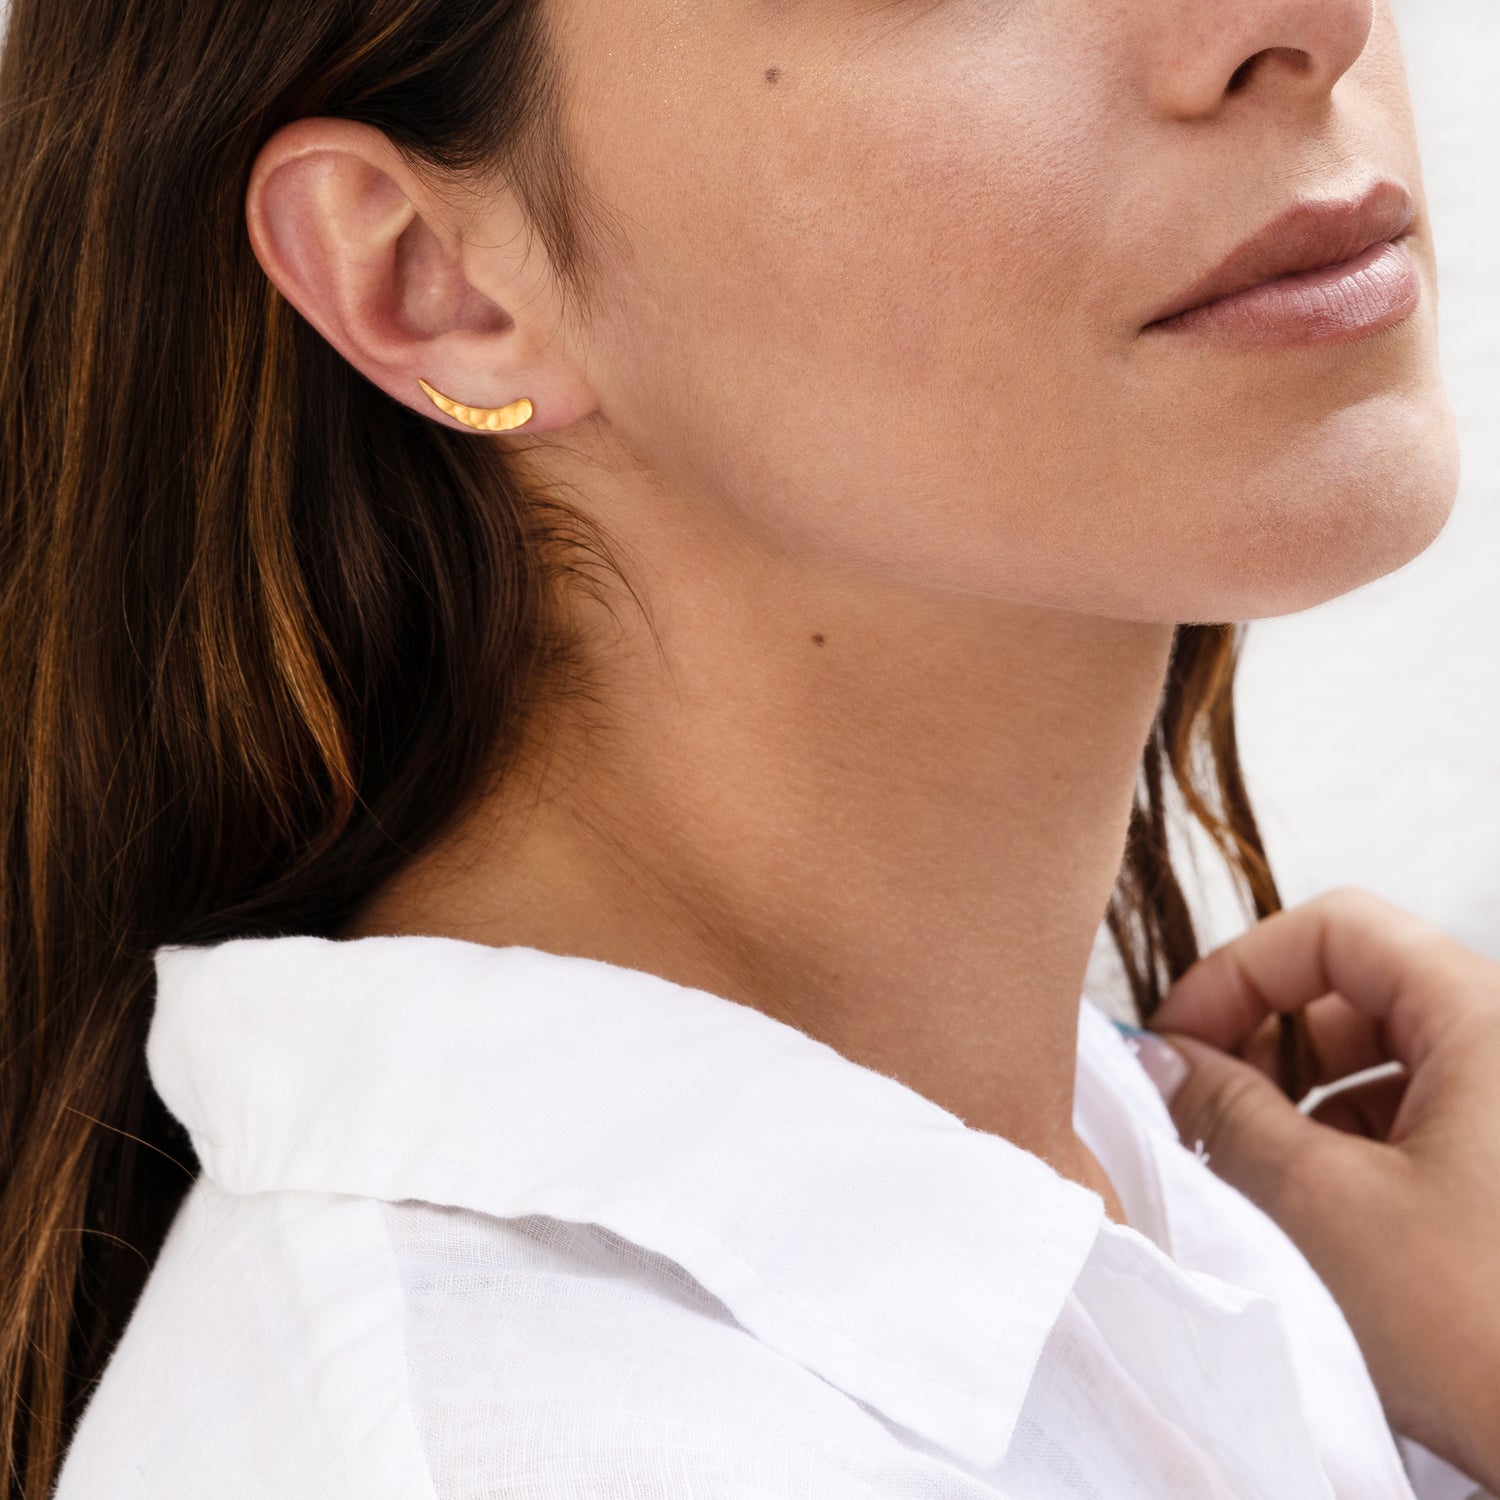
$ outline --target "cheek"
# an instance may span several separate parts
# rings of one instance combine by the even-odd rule
[[[727,312],[768,284],[829,321],[860,331],[883,324],[885,306],[900,306],[905,325],[925,326],[945,344],[954,304],[962,302],[989,324],[1030,322],[1029,309],[1060,308],[1087,246],[1080,231],[1088,185],[1058,181],[1057,170],[1067,153],[1047,151],[1048,141],[1026,138],[1030,123],[982,113],[967,119],[954,107],[935,118],[917,110],[870,119],[857,112],[818,123],[816,136],[789,135],[743,175],[750,191],[724,204],[721,250],[736,259],[735,275],[720,280]],[[1068,175],[1083,176],[1074,160]]]
[[[773,525],[798,527],[800,544],[819,540],[818,516],[836,508],[844,547],[851,496],[864,506],[865,541],[878,548],[881,525],[910,528],[910,495],[893,496],[894,484],[938,478],[955,500],[983,485],[988,512],[1003,501],[989,457],[1003,445],[1014,485],[1024,488],[1027,448],[1044,442],[1081,389],[1080,372],[1098,352],[1101,330],[1078,291],[1099,281],[1100,219],[1111,190],[1098,143],[1106,139],[1103,102],[1082,85],[1079,57],[1069,53],[1067,78],[1049,79],[998,60],[914,71],[944,79],[941,90],[853,76],[803,80],[791,66],[689,132],[662,121],[662,148],[621,163],[616,189],[628,203],[632,252],[620,305],[634,310],[620,337],[611,411],[661,464]]]

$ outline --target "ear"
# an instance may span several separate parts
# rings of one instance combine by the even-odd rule
[[[284,127],[264,144],[252,168],[246,195],[246,223],[255,255],[280,292],[355,368],[397,400],[462,432],[474,430],[439,410],[418,384],[418,376],[452,399],[473,407],[500,407],[526,396],[535,407],[526,432],[563,428],[597,409],[597,399],[564,331],[562,298],[544,251],[512,192],[502,187],[484,195],[464,195],[466,221],[416,176],[383,133],[361,122],[307,117]]]

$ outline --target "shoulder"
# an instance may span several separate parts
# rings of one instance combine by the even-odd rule
[[[928,1492],[944,1463],[907,1448],[877,1415],[747,1333],[681,1266],[598,1227],[537,1216],[504,1219],[420,1202],[295,1192],[229,1195],[201,1179],[183,1205],[136,1310],[80,1422],[53,1500],[201,1500],[346,1500],[483,1500],[593,1496],[854,1500]]]
[[[561,1500],[566,1496],[750,1500],[867,1500],[920,1491],[883,1488],[878,1480],[905,1451],[881,1420],[838,1390],[753,1337],[681,1266],[602,1227],[536,1215],[506,1219],[420,1203],[402,1203],[387,1210],[408,1314],[409,1381],[412,1405],[440,1500],[489,1500],[502,1494]]]
[[[210,1493],[222,1500],[261,1500],[274,1494],[289,1500],[342,1500],[348,1494],[337,1443],[320,1416],[331,1388],[322,1343],[330,1326],[355,1320],[336,1308],[339,1273],[359,1264],[380,1232],[374,1202],[312,1193],[228,1194],[200,1176],[180,1207],[133,1313],[80,1417],[52,1500],[177,1500]],[[355,1300],[378,1292],[378,1283],[358,1274],[341,1294]],[[365,1333],[381,1319],[375,1308],[364,1309]],[[319,1297],[317,1268],[320,1259],[325,1266],[323,1296]],[[345,1241],[333,1256],[326,1253],[336,1235]]]

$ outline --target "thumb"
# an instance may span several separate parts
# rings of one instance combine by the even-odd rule
[[[1264,1072],[1213,1046],[1178,1033],[1166,1032],[1139,1037],[1143,1065],[1162,1091],[1182,1143],[1201,1154],[1210,1168],[1292,1232],[1286,1216],[1296,1208],[1291,1193],[1293,1173],[1302,1180],[1328,1170],[1323,1152],[1337,1147],[1338,1135],[1302,1114]],[[1187,1067],[1171,1067],[1169,1055],[1174,1053]]]

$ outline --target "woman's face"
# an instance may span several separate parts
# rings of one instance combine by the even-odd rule
[[[770,550],[936,585],[1142,620],[1241,619],[1302,608],[1380,575],[1419,553],[1446,520],[1456,482],[1455,440],[1436,362],[1434,269],[1397,35],[1381,0],[716,0],[549,0],[574,152],[609,222],[586,324],[572,330],[612,434],[693,504],[749,530]],[[1383,182],[1376,208],[1415,204],[1411,235],[1375,269],[1379,287],[1302,295],[1300,325],[1277,303],[1272,316],[1142,331],[1253,233],[1300,202],[1356,201]],[[1416,282],[1390,289],[1409,254]],[[1323,242],[1317,232],[1298,241],[1305,262]]]

